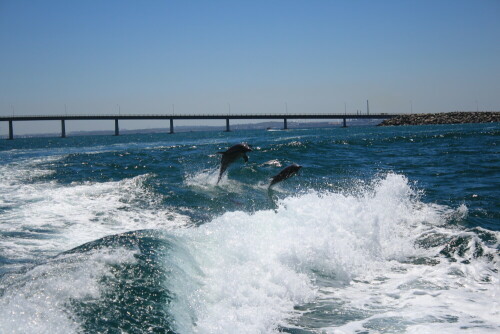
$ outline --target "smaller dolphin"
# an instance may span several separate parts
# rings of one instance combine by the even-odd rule
[[[269,188],[275,184],[282,181],[287,179],[296,174],[296,173],[303,167],[294,163],[285,168],[272,178]]]
[[[230,147],[227,151],[223,152],[217,152],[222,155],[221,164],[219,176],[217,183],[218,184],[221,179],[223,174],[231,163],[232,163],[242,156],[245,162],[248,162],[248,157],[245,152],[250,152],[253,150],[245,143],[240,143]]]

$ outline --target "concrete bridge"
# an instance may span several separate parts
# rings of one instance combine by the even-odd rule
[[[170,126],[170,133],[174,134],[174,120],[226,120],[226,131],[230,132],[230,120],[253,120],[257,119],[261,120],[278,119],[282,119],[284,123],[283,129],[288,129],[287,120],[292,119],[307,119],[322,120],[339,119],[343,120],[343,127],[347,127],[347,119],[386,119],[395,117],[400,115],[383,113],[375,114],[336,114],[332,113],[324,114],[292,114],[288,113],[280,114],[257,114],[203,114],[181,115],[153,114],[147,115],[145,114],[129,115],[48,115],[0,116],[0,122],[4,121],[8,123],[9,132],[8,139],[12,140],[14,137],[14,128],[13,123],[20,121],[61,121],[61,137],[66,138],[65,122],[71,120],[71,121],[82,120],[110,120],[114,121],[114,135],[119,136],[119,120],[169,120]]]

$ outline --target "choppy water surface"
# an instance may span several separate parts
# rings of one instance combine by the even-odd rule
[[[500,126],[496,124],[472,125],[294,130],[284,131],[246,131],[227,133],[199,133],[18,139],[0,142],[0,333],[404,333],[498,333],[500,329],[499,239],[500,235]],[[253,145],[249,163],[235,162],[217,186],[220,152],[241,141]],[[301,173],[268,190],[269,179],[292,161],[303,166]]]

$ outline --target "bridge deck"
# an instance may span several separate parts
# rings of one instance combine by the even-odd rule
[[[230,127],[229,120],[242,119],[280,119],[284,120],[284,129],[288,129],[287,122],[288,119],[343,119],[343,127],[346,127],[346,119],[385,119],[399,116],[396,114],[387,114],[383,113],[379,114],[293,114],[287,113],[285,114],[192,114],[188,115],[160,114],[151,114],[123,115],[119,114],[107,115],[24,115],[0,116],[0,121],[7,121],[9,130],[8,140],[14,139],[14,129],[13,125],[14,121],[52,121],[56,120],[61,122],[61,137],[66,138],[66,133],[65,122],[68,120],[114,120],[115,135],[119,136],[119,120],[152,120],[159,119],[170,120],[170,133],[174,133],[173,120],[202,120],[210,119],[214,120],[221,119],[226,119],[226,131],[230,131]]]
[[[396,117],[399,114],[388,114],[384,113],[376,114],[288,114],[191,114],[187,115],[157,114],[139,114],[119,115],[115,114],[101,115],[30,115],[8,116],[0,116],[0,121],[33,121],[56,120],[109,120],[113,119],[126,120],[140,120],[163,119],[183,120],[196,119],[346,119],[384,119]]]

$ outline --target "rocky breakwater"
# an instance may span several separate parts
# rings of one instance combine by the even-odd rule
[[[500,112],[448,112],[450,113],[406,114],[385,120],[378,125],[380,126],[414,125],[446,124],[478,123],[485,123],[500,122]]]

